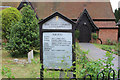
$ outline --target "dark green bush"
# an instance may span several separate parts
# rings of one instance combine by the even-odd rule
[[[10,54],[14,57],[22,57],[27,56],[27,54],[28,52],[36,47],[39,47],[39,28],[38,21],[36,17],[36,15],[29,5],[25,5],[21,11],[22,15],[22,19],[18,22],[17,23],[13,23],[12,26],[9,39],[9,43],[7,45],[6,49],[9,50]]]
[[[112,44],[112,41],[109,39],[107,39],[107,44],[110,45]]]
[[[115,47],[116,52],[117,51],[119,57],[120,55],[120,42],[116,44]]]
[[[1,17],[0,17],[2,21],[2,29],[3,33],[2,31],[2,37],[5,39],[7,39],[7,35],[11,34],[10,33],[11,25],[12,22],[16,22],[20,20],[21,18],[21,12],[20,14],[19,10],[15,9],[17,8],[11,7],[9,8],[7,8],[1,11],[0,14]]]
[[[110,46],[102,46],[101,49],[102,49],[109,52],[114,54],[119,55],[119,51],[118,53],[119,49],[119,43],[117,44],[113,47],[109,45]]]
[[[93,39],[96,40],[97,40],[98,36],[97,37],[97,33],[93,33],[91,34]]]
[[[75,38],[78,39],[79,38],[79,34],[80,34],[79,30],[75,30]]]

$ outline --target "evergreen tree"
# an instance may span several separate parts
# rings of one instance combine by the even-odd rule
[[[120,19],[120,7],[118,10],[116,9],[114,14],[116,18],[115,22],[117,23]],[[119,27],[118,33],[118,37],[120,37],[120,29]]]
[[[116,18],[115,22],[117,23],[119,21],[120,17],[120,7],[118,10],[116,9],[114,14]]]
[[[36,15],[32,9],[30,5],[25,5],[25,7],[23,7],[21,11],[22,15],[22,18],[19,22],[11,24],[13,25],[10,33],[9,39],[9,43],[7,45],[6,49],[10,51],[8,52],[10,52],[12,56],[16,57],[20,57],[27,56],[27,54],[28,52],[36,47],[39,47],[39,28],[38,21],[36,17]]]

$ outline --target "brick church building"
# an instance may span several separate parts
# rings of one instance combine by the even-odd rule
[[[4,7],[5,6],[9,6],[18,8],[19,11],[24,5],[22,4],[30,4],[35,12],[36,13],[36,17],[40,19],[43,19],[47,17],[53,13],[57,11],[58,12],[62,14],[70,19],[72,19],[77,24],[76,27],[77,28],[80,30],[80,36],[79,41],[82,42],[90,42],[91,40],[91,33],[97,32],[98,38],[99,38],[98,42],[99,44],[101,40],[103,44],[107,42],[107,40],[109,40],[117,42],[118,40],[118,26],[116,26],[114,13],[113,13],[112,9],[111,4],[110,2],[32,2],[26,1],[24,2],[11,2],[7,3],[7,2],[2,3]],[[90,1],[92,0],[88,0]]]

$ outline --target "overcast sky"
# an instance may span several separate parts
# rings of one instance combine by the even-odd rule
[[[111,6],[112,4],[113,11],[118,8],[118,2],[120,2],[120,0],[110,0],[111,2]],[[120,4],[119,3],[119,5],[120,5]]]

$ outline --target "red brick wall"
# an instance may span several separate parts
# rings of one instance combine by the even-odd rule
[[[118,39],[118,29],[99,29],[98,37],[99,37],[102,41],[104,45],[107,41],[107,39],[110,39],[112,41],[116,41],[117,43]]]

